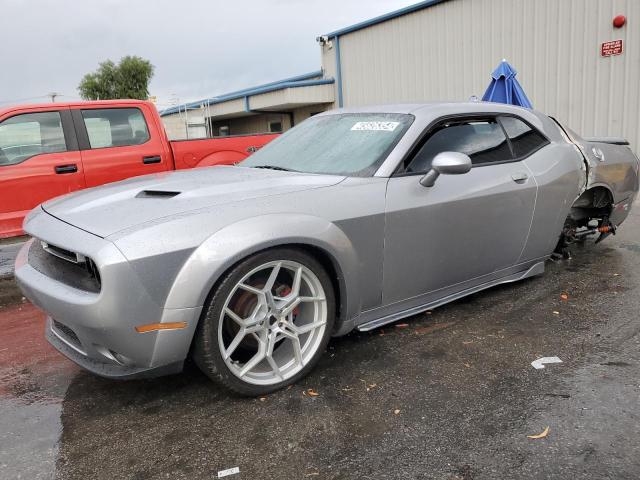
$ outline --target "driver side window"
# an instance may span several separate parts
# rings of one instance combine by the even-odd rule
[[[469,156],[474,166],[484,165],[498,162],[511,161],[513,157],[506,137],[501,127],[495,119],[468,119],[466,120],[449,120],[436,126],[411,160],[406,169],[406,173],[425,173],[430,170],[433,159],[438,153],[449,151],[463,153]]]

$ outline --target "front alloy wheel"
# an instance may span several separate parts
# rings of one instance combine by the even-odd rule
[[[310,371],[326,347],[334,321],[334,297],[331,283],[324,269],[314,258],[301,251],[290,249],[279,249],[260,253],[244,261],[227,275],[210,301],[196,339],[195,360],[206,374],[236,391],[248,395],[258,395],[272,391],[297,380]]]

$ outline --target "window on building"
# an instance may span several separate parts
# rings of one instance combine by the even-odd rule
[[[529,155],[548,143],[547,139],[543,135],[523,121],[515,117],[506,116],[499,118],[511,142],[512,147],[514,151],[514,155],[518,158],[524,157]]]
[[[113,108],[109,109],[102,109],[82,110],[82,114],[89,139],[91,149],[136,145],[142,144],[146,142],[150,139],[148,128],[142,112],[136,108]]]
[[[490,163],[508,161],[513,159],[507,140],[501,127],[493,118],[488,120],[469,120],[450,122],[445,123],[435,128],[418,152],[413,158],[407,168],[407,172],[422,173],[430,170],[433,159],[438,153],[449,151],[464,153],[470,157],[473,165],[481,165]]]
[[[56,112],[45,112],[22,114],[11,117],[0,123],[0,166],[17,164],[39,154],[60,152],[67,151],[60,113]]]
[[[274,133],[278,133],[282,132],[282,122],[280,121],[270,121],[269,124],[269,132]]]

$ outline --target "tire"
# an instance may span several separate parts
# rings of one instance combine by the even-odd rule
[[[205,304],[194,342],[193,359],[200,369],[214,381],[243,396],[257,396],[273,392],[297,381],[307,375],[317,364],[329,341],[335,320],[335,295],[332,283],[326,271],[316,259],[302,250],[291,248],[274,248],[253,255],[240,262],[226,273],[214,288]]]

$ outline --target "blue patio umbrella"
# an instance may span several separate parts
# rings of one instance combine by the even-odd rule
[[[492,72],[492,80],[482,98],[483,101],[495,102],[515,105],[529,108],[533,108],[531,103],[516,78],[517,72],[504,58],[499,66]]]

